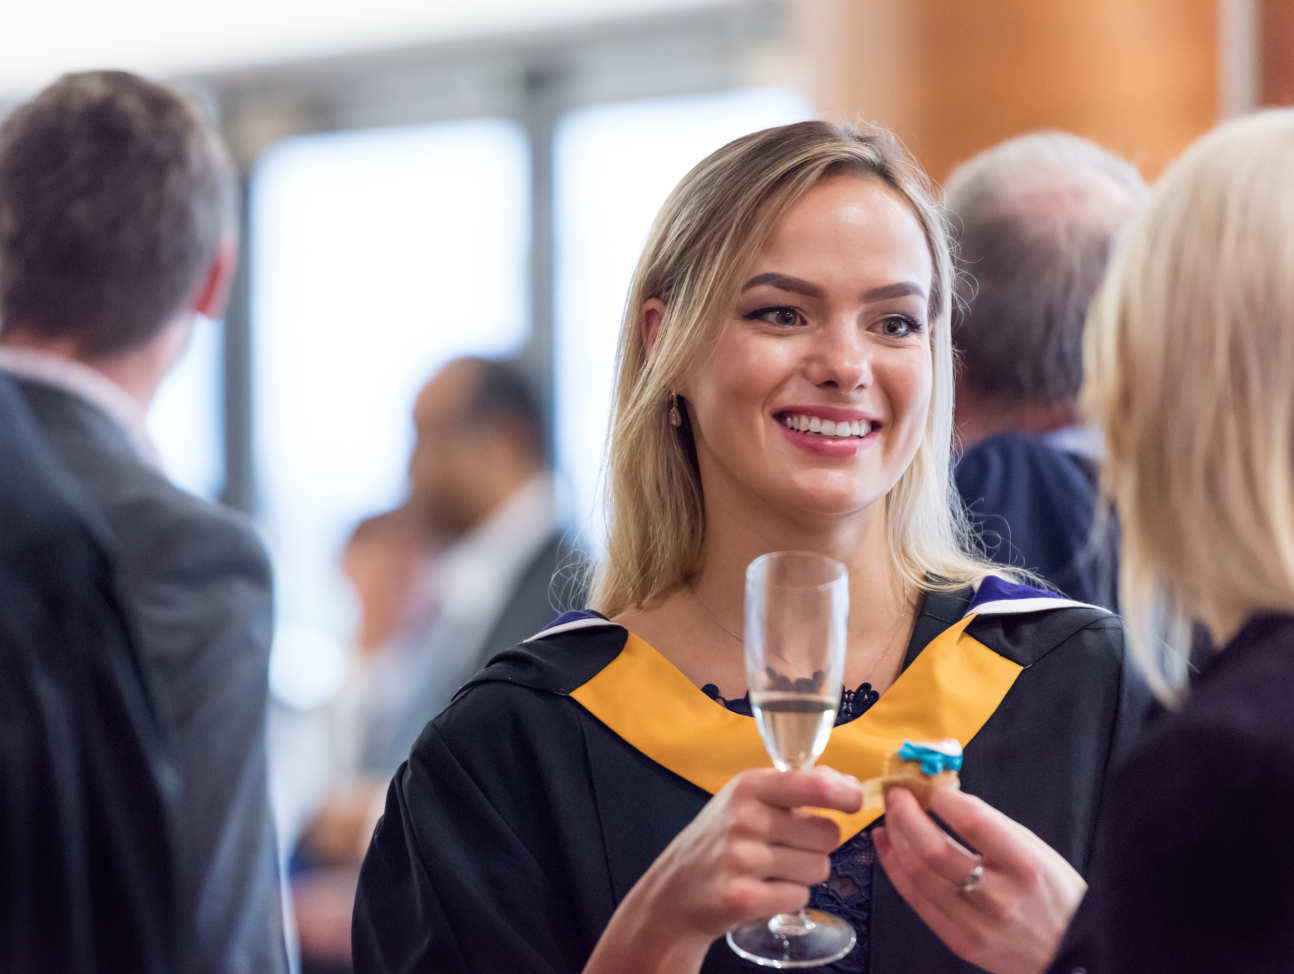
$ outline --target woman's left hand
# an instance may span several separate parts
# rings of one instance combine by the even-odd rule
[[[979,799],[954,789],[935,789],[931,809],[956,832],[980,851],[978,856],[960,845],[925,814],[909,792],[895,787],[886,798],[886,825],[875,829],[872,836],[882,864],[894,887],[946,946],[961,958],[997,974],[1036,974],[1048,965],[1087,885],[1067,861],[1032,832]]]

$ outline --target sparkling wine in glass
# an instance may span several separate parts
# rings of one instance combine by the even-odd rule
[[[839,694],[824,694],[791,690],[766,690],[750,693],[752,709],[760,732],[775,767],[781,771],[810,767],[825,747],[836,716]]]
[[[843,676],[848,605],[848,577],[845,565],[816,553],[791,551],[765,554],[747,566],[745,602],[745,658],[751,705],[762,739],[778,771],[810,768],[826,746],[838,707]],[[822,911],[807,909],[736,927],[726,935],[730,946],[741,956],[765,967],[788,968],[820,966],[841,958],[853,948],[856,938],[853,928],[838,917]]]

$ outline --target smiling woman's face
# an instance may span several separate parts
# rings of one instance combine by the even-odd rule
[[[739,289],[724,306],[716,346],[699,359],[677,388],[688,403],[707,509],[764,510],[794,518],[850,515],[866,509],[886,495],[910,464],[924,436],[931,397],[932,373],[928,312],[933,265],[923,230],[907,201],[874,177],[844,173],[819,182],[785,212],[764,249],[740,277]]]

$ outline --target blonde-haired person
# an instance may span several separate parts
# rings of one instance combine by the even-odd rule
[[[1106,437],[1105,486],[1123,518],[1122,597],[1142,666],[1172,709],[1155,723],[1114,777],[1093,864],[1092,885],[1049,970],[1095,974],[1294,971],[1294,842],[1289,829],[1294,793],[1294,486],[1294,110],[1267,111],[1225,124],[1193,144],[1159,181],[1148,210],[1121,245],[1088,320],[1084,402]],[[1035,972],[1045,966],[1029,948],[1057,944],[1070,917],[1056,896],[1056,859],[1038,839],[992,809],[963,796],[947,796],[934,810],[983,853],[984,880],[973,897],[960,896],[953,883],[971,860],[900,795],[877,842],[886,871],[925,919],[961,955],[996,972]],[[1203,668],[1184,699],[1185,656],[1166,653],[1155,635],[1167,628],[1185,648],[1190,618],[1203,622],[1222,651]]]
[[[609,440],[609,550],[596,575],[591,612],[575,613],[491,662],[428,727],[395,780],[362,872],[355,916],[356,970],[714,972],[749,969],[720,939],[730,926],[812,902],[850,920],[859,944],[836,971],[965,971],[872,868],[875,809],[862,809],[858,782],[833,770],[773,772],[749,712],[742,651],[743,577],[748,562],[769,550],[805,549],[830,555],[849,566],[851,606],[842,708],[823,762],[859,779],[873,776],[902,739],[957,738],[965,747],[962,782],[1027,822],[1078,866],[1085,865],[1107,764],[1138,719],[1138,692],[1124,677],[1121,628],[1113,617],[997,576],[963,549],[949,489],[952,389],[949,305],[951,266],[945,229],[918,170],[888,133],[807,122],[751,134],[718,150],[683,178],[659,214],[633,279],[621,336],[615,411]]]

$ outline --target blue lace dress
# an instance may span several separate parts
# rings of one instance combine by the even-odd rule
[[[824,883],[811,888],[809,906],[835,914],[850,923],[856,931],[857,943],[850,953],[836,963],[815,969],[836,974],[866,974],[868,967],[868,950],[871,913],[873,869],[876,857],[870,831],[866,828],[844,843],[831,854],[831,877]],[[839,726],[860,717],[880,696],[866,681],[854,691],[844,689],[835,724]],[[722,698],[714,684],[702,686],[703,692],[735,713],[752,716],[748,695],[733,699]],[[767,970],[748,962],[749,969],[754,971]]]

